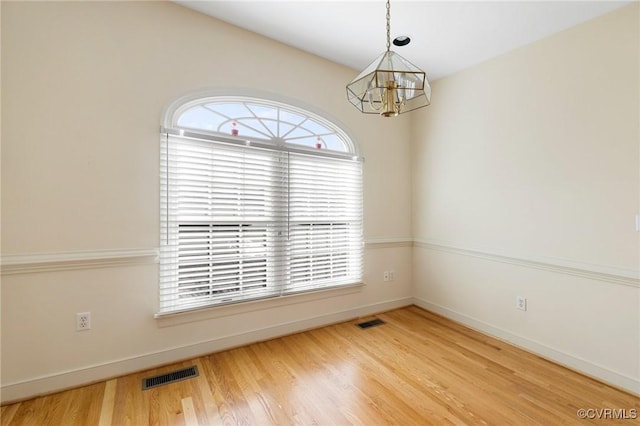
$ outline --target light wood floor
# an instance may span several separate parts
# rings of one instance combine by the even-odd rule
[[[243,347],[77,389],[2,407],[2,425],[198,425],[243,424],[381,425],[386,424],[413,425],[479,424],[502,425],[639,424],[637,420],[612,418],[640,413],[640,399],[605,385],[416,307],[409,307],[377,315],[387,324],[362,330],[352,321]],[[141,379],[195,364],[201,373],[198,377],[145,391],[141,390]],[[608,419],[580,420],[576,412],[580,409],[612,409]],[[590,417],[598,417],[597,412],[591,410]]]

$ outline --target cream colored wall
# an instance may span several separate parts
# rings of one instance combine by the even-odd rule
[[[413,115],[412,154],[413,185],[414,275],[417,303],[640,394],[640,235],[635,228],[635,217],[640,211],[639,49],[639,15],[637,3],[442,79],[433,84],[433,106]],[[524,312],[515,309],[516,295],[527,296],[529,309]]]
[[[26,3],[2,2],[2,261],[2,401],[13,400],[212,351],[411,303],[411,228],[408,118],[382,120],[374,116],[363,116],[346,102],[345,86],[357,72],[167,2],[56,2]],[[338,119],[359,145],[364,156],[365,236],[365,287],[353,290],[290,298],[286,306],[277,300],[160,320],[152,318],[157,309],[158,266],[148,254],[159,246],[159,128],[162,111],[171,101],[193,90],[219,87],[267,93],[311,107]],[[86,332],[75,332],[75,312],[91,311],[94,328]],[[382,270],[396,270],[394,283],[382,283]]]
[[[345,101],[344,86],[356,72],[168,3],[2,3],[2,152],[1,191],[2,260],[14,262],[13,268],[2,268],[1,380],[3,401],[21,398],[212,351],[415,302],[639,393],[638,233],[633,230],[633,217],[638,211],[638,5],[621,10],[434,83],[433,106],[407,117],[385,120],[361,115]],[[302,296],[285,301],[271,301],[160,320],[152,318],[157,308],[157,265],[147,254],[158,246],[158,128],[164,106],[192,89],[226,87],[272,93],[338,117],[360,146],[365,159],[365,287],[316,297]],[[75,312],[92,311],[93,330],[75,333]],[[515,295],[528,296],[529,311],[515,311]],[[382,284],[382,270],[396,269],[396,282]],[[115,253],[125,257],[126,264],[108,258]],[[405,243],[413,237],[418,241],[413,249]]]

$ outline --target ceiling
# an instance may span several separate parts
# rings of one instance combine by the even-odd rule
[[[391,48],[425,71],[432,81],[603,14],[630,3],[629,1],[489,1],[457,1],[391,0],[391,38],[402,35],[409,35],[412,41],[408,46]],[[346,0],[341,1],[305,0],[283,1],[270,0],[254,1],[241,0],[227,1],[192,1],[176,0],[177,3],[235,25],[355,69],[354,75],[369,64],[386,49],[386,11],[385,0]]]

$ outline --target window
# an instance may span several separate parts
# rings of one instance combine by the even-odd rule
[[[340,128],[320,116],[296,107],[262,99],[239,97],[208,97],[185,102],[170,110],[161,140],[161,215],[160,314],[292,294],[360,283],[362,278],[362,170],[355,146]]]

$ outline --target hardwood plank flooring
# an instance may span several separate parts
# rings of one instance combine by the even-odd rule
[[[376,315],[387,324],[365,329],[356,328],[356,320],[250,345],[60,393],[1,407],[1,425],[239,425],[282,425],[299,424],[322,425],[503,425],[640,424],[640,399],[419,308],[412,306]],[[195,364],[200,372],[198,377],[143,391],[140,384],[143,378],[186,367]],[[579,419],[578,409],[590,409],[590,419]]]

